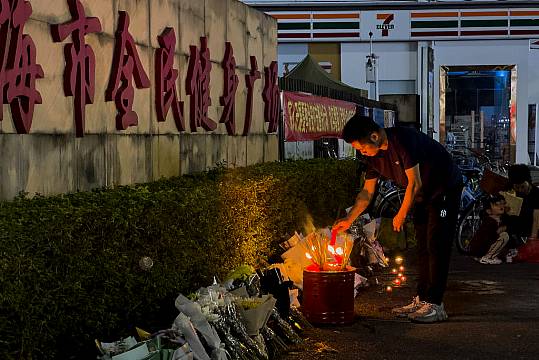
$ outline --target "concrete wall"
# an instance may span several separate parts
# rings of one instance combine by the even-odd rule
[[[73,116],[73,98],[64,96],[62,85],[65,66],[63,51],[64,45],[72,42],[71,36],[62,43],[54,43],[50,34],[50,24],[64,23],[72,19],[66,0],[46,1],[30,1],[34,11],[25,26],[25,32],[32,37],[37,49],[37,63],[42,66],[45,77],[36,81],[44,103],[36,106],[30,133],[25,135],[16,134],[8,104],[3,107],[4,120],[0,122],[0,199],[10,199],[20,191],[48,194],[85,190],[96,187],[152,181],[156,179],[205,170],[220,162],[225,162],[230,166],[241,166],[278,159],[278,140],[276,134],[268,134],[263,115],[262,91],[264,82],[263,68],[277,59],[276,20],[235,0],[82,0],[87,16],[99,17],[103,33],[87,35],[85,39],[96,55],[96,82],[94,103],[86,106],[85,137],[76,138]],[[223,90],[223,71],[220,64],[223,59],[226,41],[230,41],[233,46],[239,80],[236,96],[236,132],[242,134],[247,91],[244,76],[250,70],[249,55],[255,55],[263,78],[255,82],[254,101],[251,134],[245,137],[228,135],[223,123],[213,132],[209,133],[200,128],[196,133],[178,133],[170,110],[166,122],[157,122],[154,103],[154,53],[158,45],[157,38],[165,27],[173,27],[177,38],[175,66],[181,72],[177,85],[180,97],[184,101],[186,126],[189,122],[189,98],[186,94],[185,85],[190,45],[200,46],[199,37],[207,35],[212,59],[210,118],[218,122],[222,111],[219,100]],[[113,102],[105,102],[104,96],[111,72],[111,67],[119,10],[128,11],[130,18],[129,29],[135,40],[140,58],[153,86],[146,89],[135,89],[134,109],[139,117],[139,124],[124,131],[117,131],[115,125],[116,108]]]

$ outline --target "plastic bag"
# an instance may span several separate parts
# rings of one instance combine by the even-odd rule
[[[532,238],[534,239],[529,239],[526,243],[518,248],[518,252],[516,256],[513,260],[517,262],[539,263],[539,239]]]

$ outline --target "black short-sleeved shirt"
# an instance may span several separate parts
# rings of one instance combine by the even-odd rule
[[[446,190],[459,186],[462,182],[462,177],[451,156],[441,144],[423,133],[411,128],[386,128],[388,150],[381,150],[374,157],[366,157],[367,168],[366,179],[381,177],[391,180],[401,187],[406,187],[408,182],[405,170],[413,167],[418,164],[422,183],[421,193],[426,199],[441,194]]]
[[[532,186],[532,188],[529,194],[525,196],[523,196],[523,200],[521,208],[520,213],[515,223],[513,232],[520,236],[535,236],[531,233],[533,225],[533,214],[535,209],[539,209],[539,190],[536,186]]]

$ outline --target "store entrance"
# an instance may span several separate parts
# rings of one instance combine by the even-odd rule
[[[516,108],[516,66],[498,65],[500,66],[445,66],[441,68],[440,85],[440,141],[450,149],[461,150],[472,149],[487,154],[491,160],[505,162],[515,161],[516,138],[515,134]]]

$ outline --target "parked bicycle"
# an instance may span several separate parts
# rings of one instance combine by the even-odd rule
[[[467,149],[467,152],[453,155],[463,175],[464,185],[462,194],[455,242],[459,252],[467,255],[470,251],[470,243],[480,224],[483,210],[483,200],[487,195],[481,188],[480,184],[486,170],[503,175],[507,173],[508,164],[492,161],[489,156],[474,149]],[[473,164],[471,167],[467,166],[462,166],[462,156],[466,159],[467,164]]]

